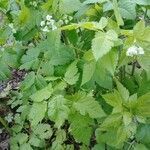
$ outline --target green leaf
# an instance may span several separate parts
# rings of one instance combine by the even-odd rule
[[[136,144],[134,150],[148,150],[148,148],[143,144]]]
[[[33,63],[37,62],[39,54],[40,54],[40,49],[36,47],[37,48],[32,48],[27,51],[26,55],[23,55],[22,60],[21,58],[22,66],[21,64],[20,69],[28,69],[32,68],[35,64]]]
[[[68,118],[68,115],[70,110],[67,105],[67,101],[62,95],[58,95],[56,96],[49,101],[48,106],[48,114],[49,118],[53,121],[55,121],[55,125],[58,129],[59,128],[63,125],[64,121]]]
[[[19,15],[18,20],[19,25],[23,26],[29,21],[31,14],[30,16],[30,11],[27,7],[23,6],[22,5],[21,11]]]
[[[79,111],[81,115],[85,115],[87,114],[92,118],[100,118],[105,116],[105,114],[100,105],[96,100],[95,102],[95,100],[92,96],[88,95],[86,96],[81,97],[78,101],[73,103],[73,107],[78,111]]]
[[[132,19],[133,21],[136,17],[136,8],[135,10],[136,6],[136,5],[134,1],[126,0],[127,1],[121,0],[120,0],[118,4],[119,5],[119,9],[122,17],[128,19]]]
[[[33,150],[29,143],[26,143],[20,146],[20,150]]]
[[[38,125],[38,123],[42,121],[42,120],[45,116],[45,114],[47,110],[47,103],[45,102],[41,102],[39,103],[33,103],[33,104],[29,113],[29,121],[30,121],[32,126],[34,126]]]
[[[148,124],[143,124],[139,125],[139,126],[137,130],[136,137],[137,141],[138,141],[145,144],[149,144],[150,138],[149,134],[150,130],[150,125]]]
[[[145,28],[145,24],[144,20],[139,21],[134,27],[134,31],[133,29],[134,33],[133,31],[135,37],[138,38],[139,38],[143,35]]]
[[[129,91],[117,80],[116,79],[117,88],[121,96],[125,102],[127,102],[129,98]]]
[[[120,122],[115,122],[118,124],[113,124],[110,126],[109,126],[104,130],[101,129],[101,127],[97,129],[95,135],[96,133],[96,139],[98,143],[104,143],[112,147],[115,147],[115,149],[123,149],[124,144],[129,136],[128,135],[127,129],[122,125],[121,124],[121,119],[120,117],[118,121]],[[114,117],[114,121],[116,121],[116,120],[115,119]],[[111,125],[111,120],[110,123]],[[131,130],[130,133],[131,135]],[[118,118],[116,118],[117,120]],[[114,123],[113,121],[112,123]]]
[[[33,128],[33,131],[35,135],[41,139],[49,139],[52,135],[53,133],[50,125],[46,124],[38,124],[37,126]]]
[[[118,4],[117,0],[113,0],[113,6],[114,12],[118,25],[119,26],[125,25],[124,24],[122,17],[120,13]]]
[[[25,91],[26,90],[28,89],[34,84],[35,80],[35,73],[34,72],[30,72],[29,75],[28,73],[21,85],[21,89]]]
[[[112,89],[113,81],[112,83],[112,78],[114,75],[118,62],[118,52],[114,49],[113,48],[110,52],[103,57],[97,61],[96,67],[95,71],[94,76],[95,81],[102,87],[103,87],[107,89]]]
[[[109,130],[107,129],[118,128],[118,125],[119,127],[122,121],[122,115],[118,113],[114,113],[116,114],[113,114],[107,117],[103,122],[100,127],[100,130],[105,131]]]
[[[148,0],[135,0],[136,3],[140,5],[150,5],[150,1]]]
[[[75,84],[78,80],[79,76],[77,65],[77,61],[74,61],[73,63],[68,66],[70,67],[68,67],[66,72],[65,75],[64,79],[67,83],[71,85]]]
[[[114,41],[117,41],[118,37],[115,31],[114,30],[110,30],[106,33],[102,32],[97,32],[94,39],[93,38],[92,44],[92,48],[93,54],[96,60],[97,60],[106,54],[110,51],[113,46],[114,48]]]
[[[77,113],[73,114],[75,115],[70,115],[69,119],[70,123],[70,126],[69,131],[74,137],[77,142],[82,142],[87,145],[89,145],[90,139],[92,135],[92,127],[89,125],[93,124],[93,121],[87,116],[83,116]]]
[[[36,92],[30,96],[31,99],[36,102],[40,102],[44,100],[47,100],[49,97],[50,99],[50,97],[52,93],[52,86],[50,83],[48,86]]]
[[[60,2],[60,7],[59,5],[60,9],[60,11],[63,15],[63,13],[66,14],[73,13],[73,12],[78,10],[81,5],[81,2],[78,0],[63,0],[61,1]]]
[[[63,143],[66,139],[66,132],[64,130],[60,129],[56,132],[56,138],[54,142],[52,144],[52,148],[50,149],[55,150],[64,150],[64,146],[62,145]]]
[[[105,98],[106,103],[107,103],[112,106],[114,107],[121,108],[122,106],[122,99],[118,91],[116,90],[115,89],[113,93],[110,93],[103,95],[104,100]]]
[[[83,67],[83,71],[82,80],[82,84],[80,85],[82,85],[88,82],[92,77],[95,71],[95,66],[96,68],[95,64],[96,66],[95,61],[91,61],[86,63],[85,63]]]
[[[138,98],[136,108],[136,114],[140,116],[147,117],[149,117],[150,115],[150,108],[149,110],[150,104],[150,92],[148,93],[147,93],[142,96]]]
[[[30,145],[37,147],[41,147],[40,148],[44,147],[45,143],[45,141],[40,139],[35,135],[31,135],[30,140],[29,141]]]

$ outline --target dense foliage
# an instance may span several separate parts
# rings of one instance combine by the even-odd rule
[[[55,150],[118,150],[150,150],[150,47],[150,0],[35,0],[0,0],[0,82],[0,122],[1,124],[0,133],[7,129],[10,136],[10,150],[42,150],[46,149]],[[4,114],[2,109],[6,109]]]

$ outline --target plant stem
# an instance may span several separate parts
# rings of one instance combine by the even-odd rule
[[[133,62],[132,67],[131,77],[132,75],[133,77],[135,70],[136,66],[136,62]]]

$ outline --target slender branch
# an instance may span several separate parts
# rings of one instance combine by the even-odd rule
[[[136,62],[133,62],[132,67],[131,77],[132,75],[133,77],[135,70],[136,66]]]

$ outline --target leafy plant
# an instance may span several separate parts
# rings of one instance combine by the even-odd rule
[[[150,45],[150,4],[148,0],[136,0],[132,1],[128,0],[40,0],[36,1],[32,0],[1,0],[0,5],[0,96],[1,100],[9,106],[9,110],[12,114],[13,120],[7,123],[6,119],[8,114],[4,114],[0,119],[1,124],[9,131],[10,137],[10,149],[15,150],[32,150],[36,149],[71,150],[77,149],[86,150],[92,149],[93,150],[146,150],[150,149],[150,112]],[[0,106],[0,114],[2,112]]]

